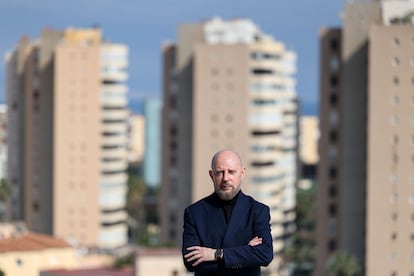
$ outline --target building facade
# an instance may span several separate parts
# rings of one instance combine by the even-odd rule
[[[130,114],[129,119],[129,129],[128,134],[129,132],[128,143],[128,160],[129,164],[135,167],[140,167],[144,159],[145,145],[145,117],[140,114]]]
[[[24,36],[16,47],[7,55],[7,99],[9,110],[9,130],[10,134],[8,176],[12,194],[11,198],[12,218],[25,221],[31,231],[49,234],[65,239],[76,244],[112,249],[125,245],[127,240],[127,215],[124,209],[126,204],[127,132],[128,115],[127,106],[127,61],[128,49],[124,45],[105,42],[99,29],[68,29],[61,31],[45,29],[39,38],[32,40]]]
[[[327,261],[336,251],[338,247],[340,222],[338,215],[338,207],[340,203],[338,197],[340,190],[338,174],[342,149],[340,135],[342,130],[340,116],[342,112],[340,101],[342,97],[342,91],[341,87],[342,83],[341,54],[341,39],[342,31],[339,29],[323,29],[320,33],[320,45],[321,51],[320,58],[320,88],[319,115],[320,137],[318,146],[319,158],[319,162],[317,165],[317,204],[318,208],[316,216],[316,242],[317,246],[316,267],[316,271],[314,275],[323,275]]]
[[[272,234],[274,241],[275,258],[269,270],[275,272],[281,268],[284,240],[292,229],[294,219],[297,147],[298,105],[295,88],[296,54],[268,35],[264,33],[250,20],[240,19],[225,21],[217,17],[201,23],[180,25],[177,44],[165,44],[163,48],[163,72],[164,90],[162,150],[162,173],[160,204],[161,241],[181,245],[184,207],[210,194],[214,189],[208,175],[211,158],[215,152],[223,148],[233,149],[240,153],[248,172],[242,187],[243,191],[270,206]]]
[[[326,266],[332,256],[339,251],[344,251],[354,257],[362,267],[364,275],[410,275],[414,273],[413,228],[414,216],[412,211],[414,207],[412,177],[413,173],[412,164],[413,145],[412,141],[413,111],[412,104],[413,90],[413,55],[414,49],[413,36],[414,30],[413,21],[414,3],[410,1],[349,2],[345,5],[343,29],[324,30],[321,36],[321,124],[320,161],[318,184],[320,188],[318,196],[318,250],[316,275],[326,275]],[[335,76],[337,89],[332,88],[332,76]],[[339,64],[337,74],[331,65]],[[333,44],[337,45],[337,53],[330,48]],[[334,61],[334,57],[340,57],[340,61]],[[339,130],[334,136],[332,130]]]

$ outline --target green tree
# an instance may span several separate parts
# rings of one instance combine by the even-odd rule
[[[1,179],[0,182],[0,201],[6,201],[10,193],[10,189],[8,185],[6,180],[5,179]]]
[[[296,232],[288,239],[286,248],[285,249],[285,262],[293,268],[292,275],[310,275],[314,265],[315,251],[314,229],[315,227],[314,207],[315,191],[315,185],[314,183],[310,189],[297,189],[296,199],[297,203],[295,210],[296,214]]]
[[[128,218],[129,235],[133,243],[139,243],[140,238],[145,231],[144,222],[145,218],[144,197],[147,192],[147,188],[142,177],[136,172],[132,169],[128,169],[127,196],[127,205],[126,207],[129,219]]]
[[[339,251],[328,260],[327,267],[328,275],[333,276],[358,276],[362,275],[362,268],[355,257],[354,256],[343,251]]]
[[[127,255],[121,256],[114,260],[112,266],[116,268],[121,268],[131,266],[134,264],[134,256],[133,254],[129,254]]]
[[[5,211],[5,205],[9,197],[10,193],[10,189],[5,179],[1,179],[0,182],[0,221],[6,220],[7,219],[4,209]],[[0,275],[1,276],[1,273]]]

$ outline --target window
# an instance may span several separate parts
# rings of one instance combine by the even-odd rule
[[[176,162],[177,162],[176,157],[172,155],[172,157],[171,155],[169,162],[170,160],[170,165],[173,166],[175,166]]]
[[[335,72],[337,72],[339,68],[339,60],[337,56],[332,56],[330,60],[330,69]]]
[[[172,126],[171,128],[170,126],[170,135],[174,135],[173,136],[177,134],[177,130],[176,127]]]
[[[328,243],[328,251],[330,252],[334,252],[332,251],[336,250],[337,244],[335,240],[331,239]]]
[[[392,44],[394,47],[398,47],[400,44],[400,42],[398,38],[396,37],[395,36],[392,42]]]
[[[226,121],[229,122],[229,123],[233,121],[233,119],[234,119],[232,114],[227,114],[225,117]]]
[[[337,140],[337,132],[335,130],[331,130],[333,131],[330,131],[329,138],[331,143],[335,143]]]
[[[176,223],[176,215],[174,213],[170,213],[169,220],[170,223],[172,224]]]
[[[335,204],[331,204],[330,203],[329,208],[328,212],[329,210],[329,214],[332,218],[332,216],[336,216],[337,212],[337,206]]]
[[[170,99],[169,103],[171,108],[174,109],[178,108],[177,107],[177,98],[175,96],[171,96]]]
[[[333,146],[332,145],[329,149],[328,154],[329,158],[331,161],[335,161],[337,158],[338,153],[337,152],[337,148]]]
[[[32,205],[34,211],[37,212],[39,209],[39,203],[36,201],[34,201]]]
[[[331,126],[336,126],[338,124],[339,120],[337,112],[333,111],[329,114],[329,122]]]
[[[389,200],[391,204],[395,204],[398,200],[398,195],[395,193],[394,193],[390,195]]]
[[[335,75],[331,75],[330,80],[330,84],[332,87],[336,87],[338,84],[338,77]]]
[[[394,75],[393,82],[395,85],[399,85],[399,79],[396,75],[395,77]]]
[[[332,185],[329,187],[329,194],[331,197],[335,197],[337,194],[337,190],[336,186]]]
[[[391,115],[390,121],[391,125],[395,126],[398,125],[399,121],[399,119],[398,115],[393,115],[392,117]]]
[[[169,238],[171,239],[175,239],[176,234],[175,229],[171,228],[169,231]]]
[[[215,138],[219,136],[219,131],[216,129],[211,129],[211,132],[210,130],[211,137]]]
[[[23,265],[23,261],[19,258],[17,258],[16,261],[17,266],[19,266],[19,267]]]
[[[332,52],[333,50],[333,52],[338,50],[338,40],[335,38],[334,38],[330,40],[330,48]]]
[[[336,179],[337,175],[337,171],[336,167],[331,167],[329,170],[329,175],[330,179]]]
[[[391,99],[391,104],[396,105],[400,104],[399,103],[399,97],[397,96],[392,96]]]
[[[391,61],[391,64],[393,67],[397,67],[400,63],[400,61],[398,57],[394,57]]]
[[[329,100],[332,107],[337,106],[338,98],[337,100],[337,95],[335,94],[331,94]]]
[[[398,176],[394,174],[392,176],[391,174],[390,180],[391,184],[396,184],[398,180]]]
[[[274,73],[272,69],[260,68],[254,68],[253,70],[252,68],[252,73],[256,75],[272,74]]]

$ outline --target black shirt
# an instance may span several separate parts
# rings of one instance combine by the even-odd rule
[[[223,200],[219,198],[219,201],[222,207],[225,217],[227,223],[229,222],[231,215],[238,197],[240,193],[240,191],[230,200]]]

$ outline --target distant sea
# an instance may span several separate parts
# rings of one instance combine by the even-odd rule
[[[130,110],[133,114],[143,114],[143,105],[144,107],[143,101],[131,101],[130,99],[128,106]]]
[[[300,110],[301,115],[313,116],[317,116],[319,112],[318,109],[319,108],[318,103],[308,102],[309,103],[303,102],[301,104]]]

